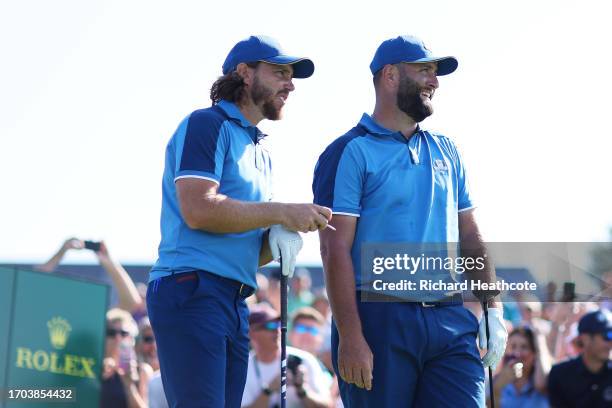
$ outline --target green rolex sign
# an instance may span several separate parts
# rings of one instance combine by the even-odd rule
[[[51,274],[25,271],[4,271],[0,272],[0,307],[9,302],[8,309],[0,308],[0,330],[8,334],[7,339],[0,339],[0,364],[0,377],[4,391],[2,407],[44,406],[52,401],[52,407],[95,407],[99,406],[100,383],[104,346],[105,313],[107,308],[107,286],[79,281]]]

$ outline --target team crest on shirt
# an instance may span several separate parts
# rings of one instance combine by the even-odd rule
[[[445,161],[441,159],[435,159],[433,165],[435,171],[448,171],[448,169],[447,165]]]

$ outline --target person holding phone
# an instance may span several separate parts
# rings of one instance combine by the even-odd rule
[[[494,386],[495,400],[499,402],[499,406],[506,408],[519,408],[523,407],[544,408],[549,406],[546,393],[548,372],[550,372],[552,359],[549,352],[544,335],[530,327],[526,326],[513,329],[509,335],[505,354],[503,358],[501,368],[494,378]]]
[[[273,308],[266,304],[253,305],[249,319],[250,329],[249,333],[253,350],[249,357],[249,362],[246,383],[241,406],[253,408],[265,408],[277,406],[280,400],[279,396],[280,382],[280,316]],[[287,347],[287,407],[329,407],[331,399],[330,388],[331,382],[314,355],[294,347]]]
[[[89,250],[93,252],[104,270],[111,279],[118,296],[118,307],[131,313],[133,313],[144,308],[144,300],[141,296],[133,280],[123,266],[112,257],[107,245],[104,241],[93,241],[72,237],[65,240],[57,252],[50,257],[45,263],[34,266],[35,270],[49,273],[54,272],[67,252],[71,250]]]
[[[140,379],[135,349],[135,338],[139,332],[136,323],[127,311],[116,308],[108,311],[106,317],[105,359],[103,359],[100,407],[117,407],[142,408],[146,407],[146,394],[141,394],[139,388]]]

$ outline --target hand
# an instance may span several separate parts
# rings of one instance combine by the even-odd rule
[[[488,308],[489,334],[489,340],[487,345],[486,326],[486,321],[484,316],[481,318],[479,326],[479,348],[488,350],[482,360],[484,367],[494,366],[500,361],[505,351],[508,334],[503,318],[501,308]]]
[[[291,231],[308,232],[326,228],[328,223],[332,219],[332,214],[329,208],[313,204],[286,204],[282,224]]]
[[[95,251],[95,255],[97,256],[100,261],[110,260],[110,255],[107,247],[104,241],[100,241],[100,249],[97,251]]]
[[[273,260],[276,260],[282,258],[282,274],[290,278],[293,276],[297,256],[303,245],[303,241],[299,233],[290,231],[280,225],[273,225],[270,229],[268,240]]]
[[[495,380],[494,384],[502,388],[506,385],[516,380],[522,376],[522,368],[523,364],[516,358],[512,358],[504,364],[499,373],[495,376]]]
[[[64,250],[75,249],[79,249],[79,250],[84,248],[84,241],[74,237],[68,239],[64,242],[63,247]]]
[[[116,361],[111,357],[106,357],[103,361],[102,379],[106,380],[107,379],[113,376],[118,369]]]
[[[341,335],[338,350],[338,364],[340,376],[346,383],[353,384],[360,388],[364,388],[368,390],[372,390],[373,370],[373,355],[363,335],[361,333],[351,338],[345,339]]]

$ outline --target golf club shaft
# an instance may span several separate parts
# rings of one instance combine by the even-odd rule
[[[493,382],[492,368],[490,365],[488,368],[489,380],[490,398],[491,404],[491,408],[495,408],[495,400]],[[485,324],[487,343],[488,344],[490,336],[489,328],[488,309],[488,305],[486,300],[483,304],[483,308],[485,319]]]
[[[287,356],[286,351],[287,343],[286,345],[287,337],[287,306],[288,284],[288,278],[281,272],[280,285],[280,294],[281,316],[281,395],[281,408],[286,408],[287,377]],[[281,257],[280,262],[281,271],[283,267],[283,261]]]

